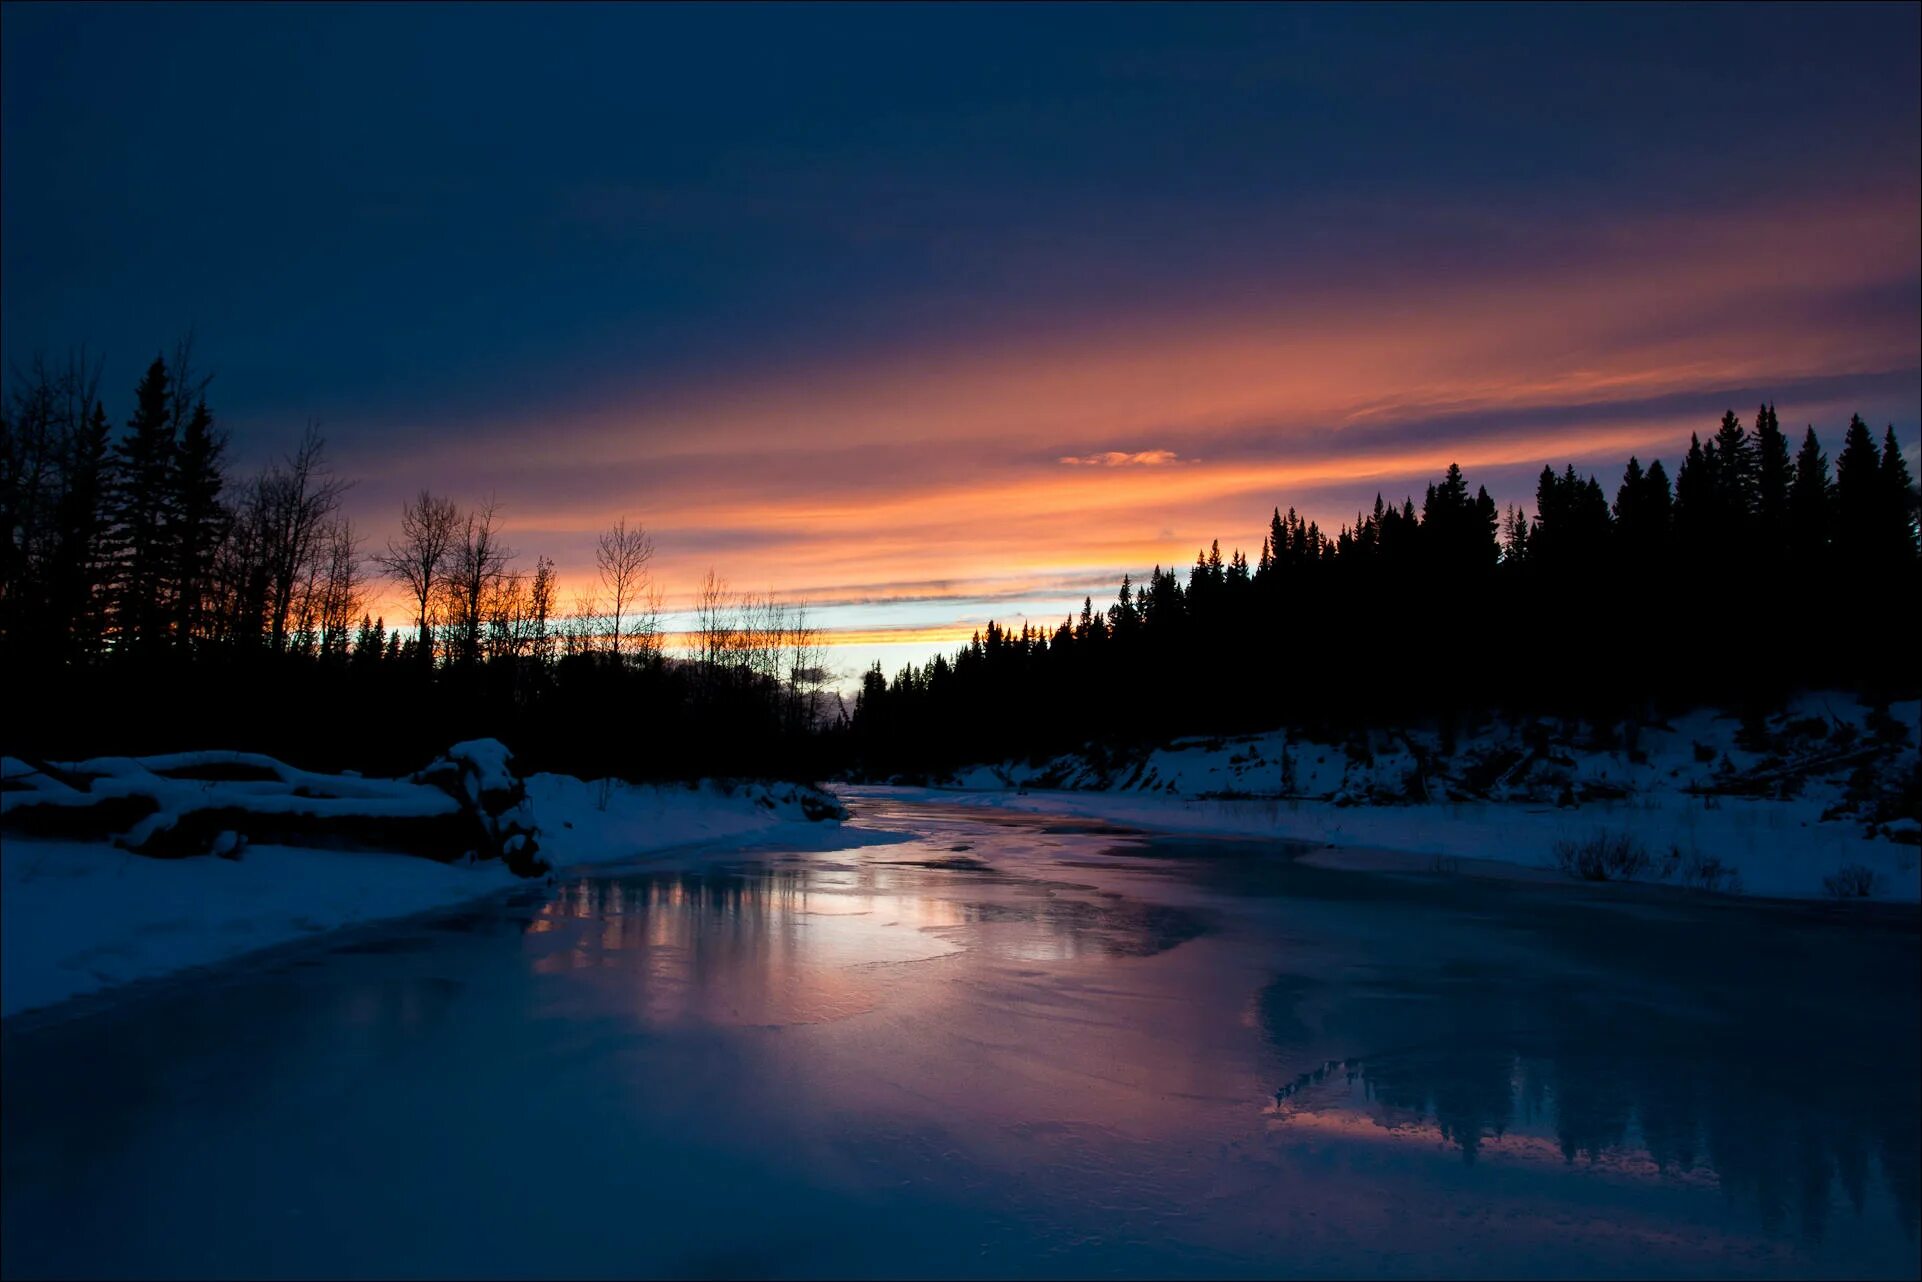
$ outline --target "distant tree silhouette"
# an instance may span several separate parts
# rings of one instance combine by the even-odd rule
[[[389,541],[385,552],[374,557],[377,565],[411,594],[416,603],[415,643],[417,663],[432,663],[432,612],[441,594],[443,577],[461,518],[454,503],[422,489],[414,499],[403,503],[399,536]]]
[[[1718,429],[1706,451],[1717,511],[1726,541],[1737,542],[1747,532],[1756,509],[1758,488],[1758,459],[1755,442],[1744,429],[1738,417],[1731,409],[1725,413]]]
[[[1804,568],[1813,566],[1827,549],[1833,532],[1833,512],[1835,497],[1827,460],[1812,425],[1807,428],[1794,465],[1794,477],[1789,501],[1790,541],[1798,561]]]
[[[1880,510],[1878,540],[1886,549],[1884,558],[1889,566],[1902,567],[1915,562],[1918,550],[1918,510],[1917,491],[1891,425],[1885,431],[1879,468]]]
[[[1835,540],[1838,566],[1848,575],[1865,578],[1873,575],[1883,558],[1883,546],[1890,524],[1887,518],[1889,507],[1881,457],[1865,422],[1855,414],[1846,431],[1842,452],[1836,462],[1837,518]]]
[[[441,581],[445,603],[443,611],[456,664],[471,669],[480,663],[489,605],[494,594],[500,590],[515,552],[505,545],[497,528],[498,506],[491,498],[467,512],[451,542],[442,569]]]
[[[107,633],[106,602],[102,584],[109,555],[110,528],[107,506],[110,428],[104,405],[97,401],[75,433],[68,452],[65,477],[55,516],[55,543],[48,569],[48,620],[55,637],[55,654],[71,661],[98,654]]]
[[[186,420],[174,458],[173,481],[176,528],[170,542],[173,555],[173,577],[176,587],[174,632],[181,645],[191,645],[202,633],[204,617],[214,586],[215,561],[226,532],[228,514],[220,499],[224,480],[221,459],[226,442],[216,431],[204,397],[197,399]]]
[[[1755,434],[1756,458],[1756,516],[1762,551],[1769,557],[1779,557],[1788,542],[1790,522],[1790,497],[1796,474],[1786,438],[1781,431],[1773,405],[1765,405],[1758,409]]]
[[[611,656],[616,665],[621,664],[624,630],[642,596],[648,589],[648,567],[654,555],[653,543],[644,528],[637,524],[630,528],[624,516],[598,538],[596,549],[596,562],[601,590],[611,616],[610,637]]]

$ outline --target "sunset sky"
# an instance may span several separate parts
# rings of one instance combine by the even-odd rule
[[[370,545],[392,533],[402,497],[424,485],[466,502],[496,494],[516,549],[555,557],[569,585],[583,585],[595,531],[624,514],[652,531],[670,606],[712,565],[735,586],[813,601],[843,669],[924,658],[989,618],[1047,620],[1216,538],[1255,553],[1271,507],[1293,505],[1332,528],[1375,497],[1415,494],[1453,459],[1504,502],[1528,499],[1543,463],[1593,465],[1611,490],[1629,452],[1675,460],[1691,432],[1772,399],[1786,429],[1814,422],[1833,456],[1852,410],[1916,448],[1922,392],[1922,27],[1917,6],[1659,9],[1122,7],[8,7],[4,15],[3,344],[9,362],[83,343],[106,356],[116,419],[145,361],[191,329],[237,462],[252,467],[319,422]]]

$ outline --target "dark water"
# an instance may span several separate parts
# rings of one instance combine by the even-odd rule
[[[997,1275],[1878,1275],[1918,1273],[1918,949],[1914,911],[1865,914],[1442,876],[1337,873],[1260,843],[1149,840],[1100,828],[856,798],[863,826],[911,834],[909,842],[736,858],[699,870],[576,877],[554,891],[353,937],[330,949],[252,962],[59,1018],[9,1021],[4,1037],[3,1260],[6,1275]]]

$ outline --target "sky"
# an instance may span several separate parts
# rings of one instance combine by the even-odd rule
[[[1922,401],[1922,10],[1915,5],[1638,7],[78,5],[7,4],[0,12],[0,341],[9,364],[83,344],[104,358],[118,418],[146,361],[190,333],[239,470],[260,466],[318,423],[369,547],[393,534],[403,497],[425,486],[468,504],[492,495],[515,549],[559,562],[565,599],[590,583],[594,534],[622,515],[648,527],[669,606],[684,605],[709,566],[738,588],[809,602],[843,672],[924,659],[991,618],[1047,621],[1216,539],[1254,554],[1275,505],[1337,527],[1376,496],[1416,495],[1453,460],[1502,502],[1529,502],[1540,467],[1574,462],[1612,487],[1628,454],[1676,460],[1691,433],[1772,400],[1786,428],[1814,424],[1834,455],[1850,412],[1895,429],[1914,463]]]

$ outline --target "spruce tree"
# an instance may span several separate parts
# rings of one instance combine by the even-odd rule
[[[1915,561],[1917,554],[1917,493],[1893,430],[1893,425],[1886,428],[1878,472],[1881,492],[1881,522],[1883,529],[1879,540],[1886,550],[1884,554],[1892,564],[1905,564]]]
[[[1755,510],[1757,489],[1757,461],[1755,443],[1743,428],[1739,419],[1732,410],[1726,412],[1712,442],[1717,495],[1718,519],[1725,523],[1724,534],[1737,534]]]
[[[110,429],[104,405],[96,401],[90,414],[72,428],[62,459],[62,485],[54,514],[54,541],[47,572],[48,635],[62,658],[80,658],[96,652],[104,631],[103,594],[100,582],[107,555],[108,520],[106,487],[108,482]]]
[[[1794,464],[1795,474],[1789,500],[1790,544],[1805,567],[1819,563],[1827,551],[1832,535],[1834,499],[1827,460],[1811,424],[1807,429]]]
[[[1756,452],[1756,508],[1764,555],[1777,558],[1786,542],[1790,521],[1790,495],[1795,479],[1795,470],[1773,406],[1765,405],[1758,411],[1755,436]]]
[[[1857,415],[1853,415],[1846,433],[1842,451],[1836,462],[1836,510],[1835,547],[1842,566],[1849,571],[1866,572],[1872,570],[1879,559],[1878,537],[1887,525],[1881,516],[1885,509],[1880,456],[1866,423]]]
[[[1645,474],[1637,457],[1631,456],[1625,468],[1622,482],[1618,488],[1614,504],[1614,516],[1619,526],[1626,532],[1639,527],[1639,510]]]
[[[216,432],[205,400],[199,399],[189,414],[176,451],[173,479],[176,530],[169,542],[174,555],[175,617],[176,636],[182,646],[190,646],[201,633],[203,612],[211,591],[215,558],[230,519],[222,504],[224,436]]]
[[[112,612],[117,647],[128,655],[148,651],[164,641],[169,614],[172,567],[169,542],[175,530],[177,508],[173,481],[177,443],[171,407],[172,381],[163,357],[156,357],[136,389],[136,406],[126,434],[114,446],[109,494],[113,567]]]
[[[1668,476],[1662,462],[1658,459],[1652,461],[1643,479],[1640,506],[1641,517],[1652,537],[1653,547],[1660,548],[1666,541],[1672,524],[1674,500]]]
[[[1645,472],[1636,457],[1630,458],[1612,506],[1615,526],[1624,554],[1632,565],[1648,565],[1658,558],[1667,538],[1672,503],[1666,474],[1660,461],[1656,459]]]
[[[1704,448],[1698,436],[1692,433],[1689,446],[1676,477],[1674,491],[1674,521],[1677,540],[1689,558],[1700,558],[1715,526],[1716,493],[1711,468],[1711,451]]]
[[[1501,565],[1518,567],[1526,562],[1530,530],[1527,517],[1519,506],[1509,505],[1504,519],[1501,555]]]

